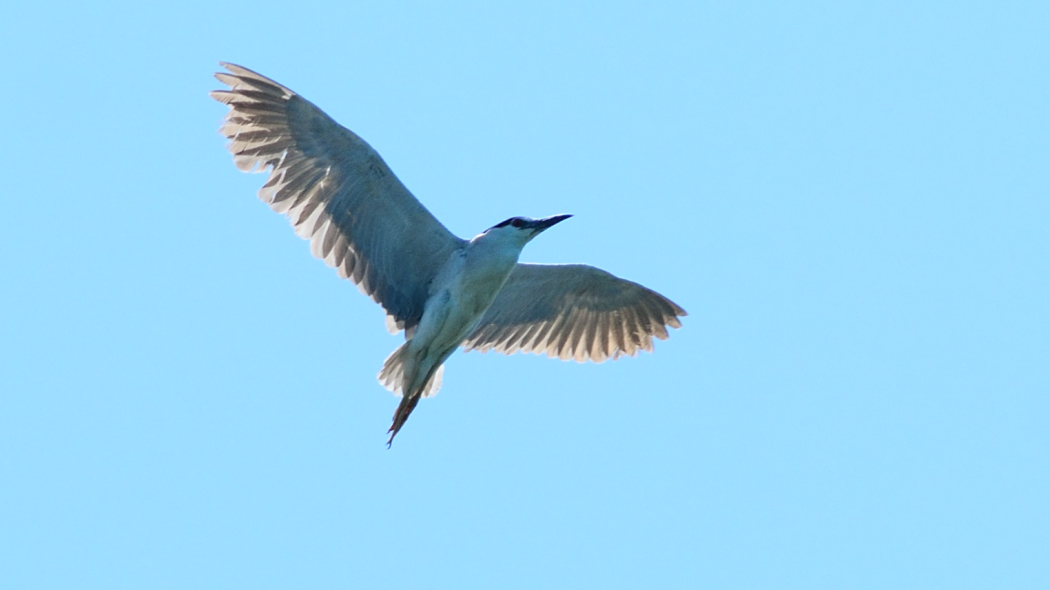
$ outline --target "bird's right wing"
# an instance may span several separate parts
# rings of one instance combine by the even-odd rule
[[[311,252],[354,283],[387,311],[389,325],[410,330],[421,318],[430,282],[453,251],[466,243],[452,234],[405,188],[374,149],[354,133],[341,126],[318,108],[286,87],[243,67],[222,63],[228,71],[215,74],[230,90],[213,91],[210,96],[231,107],[220,132],[230,139],[228,147],[241,171],[269,171],[269,178],[258,194],[275,211],[288,216],[298,236],[311,240]]]
[[[465,349],[486,352],[491,349],[507,354],[530,352],[568,360],[602,362],[608,358],[615,359],[622,355],[634,356],[638,350],[652,351],[652,338],[667,339],[667,325],[678,329],[681,325],[678,317],[687,315],[683,309],[665,297],[636,283],[622,279],[600,269],[584,265],[558,265],[518,264],[476,329],[463,344]]]

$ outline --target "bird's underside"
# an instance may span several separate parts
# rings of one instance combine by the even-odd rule
[[[505,353],[528,352],[568,360],[600,362],[652,349],[653,338],[667,339],[667,326],[678,328],[685,310],[650,289],[587,265],[549,265],[517,263],[518,253],[530,239],[567,216],[535,220],[514,217],[467,241],[453,235],[403,186],[379,155],[363,140],[286,87],[243,67],[223,63],[227,71],[215,75],[231,89],[214,91],[210,96],[230,107],[220,132],[229,139],[228,148],[243,171],[268,171],[268,178],[258,196],[277,212],[287,216],[298,235],[310,241],[311,251],[385,309],[391,329],[405,331],[406,343],[389,356],[378,378],[386,387],[403,396],[390,429],[391,442],[420,399],[437,393],[444,361],[457,348]]]

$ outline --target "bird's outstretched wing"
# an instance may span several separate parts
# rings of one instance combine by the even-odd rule
[[[592,360],[599,363],[609,358],[615,359],[622,355],[634,356],[639,350],[652,351],[652,338],[667,339],[667,327],[680,328],[678,317],[687,315],[683,309],[658,293],[594,267],[583,265],[547,265],[518,263],[476,330],[463,343],[465,349],[486,352],[491,349],[508,355],[521,351],[579,361]]]
[[[383,306],[395,327],[412,330],[422,316],[428,285],[452,251],[466,244],[446,229],[402,184],[374,149],[354,133],[338,124],[324,112],[289,89],[261,75],[237,65],[221,63],[229,72],[216,73],[216,78],[231,88],[211,92],[213,98],[231,107],[220,132],[230,139],[228,146],[237,166],[243,171],[269,171],[269,178],[258,194],[275,211],[288,216],[298,236],[311,240],[311,252],[356,284],[361,291]]]

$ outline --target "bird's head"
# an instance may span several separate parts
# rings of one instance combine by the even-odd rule
[[[572,216],[567,214],[562,214],[540,219],[534,219],[526,217],[512,217],[486,230],[482,235],[488,240],[494,240],[523,246],[535,237],[547,229]]]

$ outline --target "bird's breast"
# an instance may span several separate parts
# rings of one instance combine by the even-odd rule
[[[516,261],[516,257],[509,260],[501,256],[492,256],[490,252],[476,251],[459,252],[451,258],[436,278],[415,336],[416,346],[436,351],[453,350],[473,331],[502,288]]]
[[[465,265],[464,270],[459,279],[452,286],[450,290],[450,297],[463,311],[467,315],[480,317],[489,307],[502,288],[510,272],[509,268],[503,268],[493,265]]]

